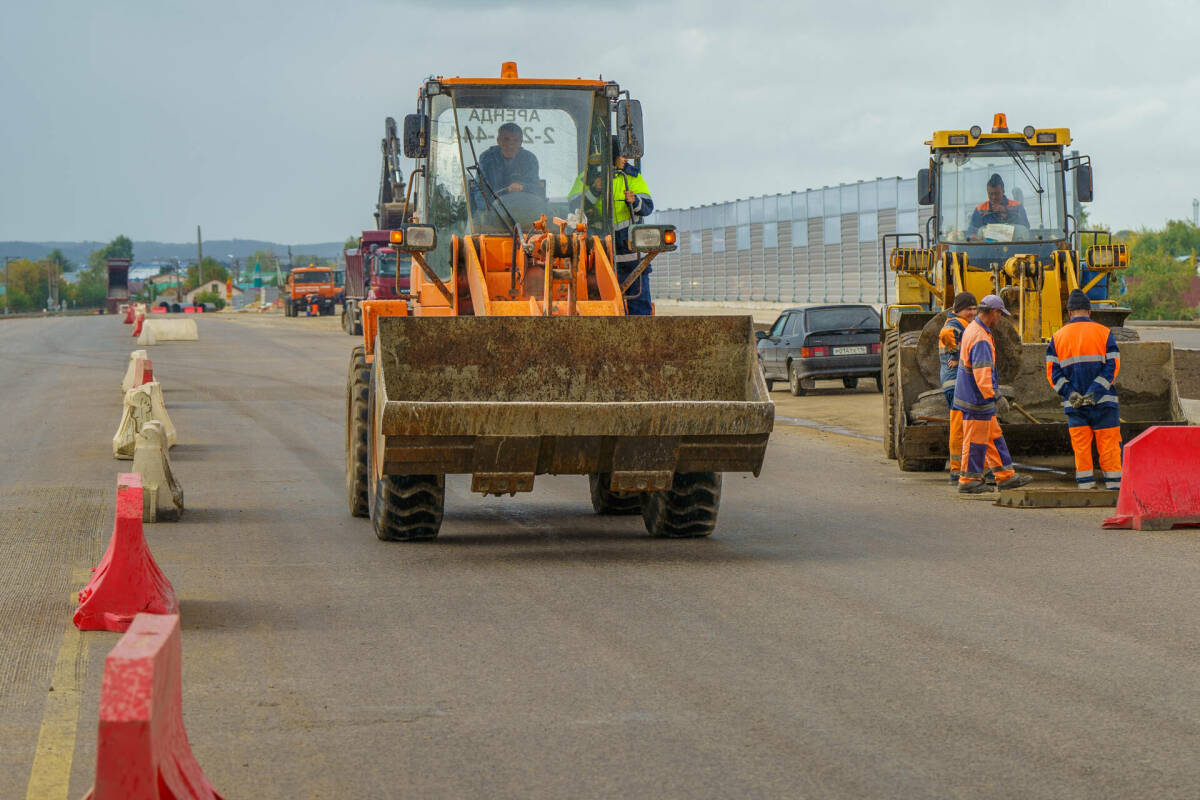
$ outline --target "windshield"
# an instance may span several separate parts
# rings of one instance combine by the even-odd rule
[[[848,306],[844,307],[813,309],[807,312],[806,328],[809,332],[868,328],[877,330],[880,326],[880,316],[871,306]]]
[[[1065,238],[1061,153],[1048,151],[1035,151],[1008,143],[995,143],[983,149],[941,152],[937,157],[940,176],[938,198],[940,235],[943,241],[969,243],[1060,240]]]
[[[345,272],[341,270],[338,270],[333,272],[334,278],[334,285],[337,287],[343,287],[345,283]]]
[[[532,222],[545,213],[547,220],[580,212],[584,197],[580,189],[590,169],[599,176],[612,174],[608,102],[590,89],[572,89],[486,86],[454,88],[453,93],[432,97],[428,188],[426,219],[438,228],[438,252],[448,251],[452,234],[510,232],[509,215],[527,232]],[[608,232],[607,192],[587,220],[591,234],[604,235]]]
[[[396,275],[397,269],[397,255],[394,253],[381,253],[376,255],[376,275],[382,277],[391,277]]]
[[[331,282],[332,276],[331,271],[297,271],[295,274],[295,283],[300,284],[310,284]]]

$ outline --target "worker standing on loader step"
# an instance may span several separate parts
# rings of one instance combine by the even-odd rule
[[[1120,368],[1119,351],[1111,331],[1105,326],[1090,320],[1091,302],[1083,291],[1076,289],[1070,292],[1066,306],[1071,318],[1054,335],[1048,345],[1046,355],[1048,381],[1063,400],[1076,466],[1076,483],[1079,488],[1090,489],[1095,487],[1092,454],[1093,433],[1106,489],[1119,489],[1121,484],[1121,440],[1118,397],[1113,385]]]
[[[985,467],[992,467],[999,489],[1017,488],[1030,482],[1030,476],[1016,474],[996,415],[1008,409],[1008,400],[1000,395],[994,368],[995,348],[992,330],[1002,315],[1011,316],[998,296],[988,294],[979,304],[976,318],[966,329],[962,339],[953,406],[962,413],[964,438],[962,453],[962,470],[959,480],[959,493],[978,493],[988,490],[984,480]]]
[[[639,262],[639,254],[631,250],[628,244],[630,226],[639,223],[653,211],[653,203],[648,185],[637,166],[617,154],[617,137],[613,136],[614,168],[613,186],[614,232],[613,240],[614,244],[615,267],[618,278],[622,283],[636,268]],[[625,293],[627,315],[649,315],[653,313],[649,277],[651,270],[648,266]]]
[[[939,334],[939,357],[941,366],[940,375],[950,417],[950,431],[949,446],[951,483],[957,483],[960,475],[963,434],[963,413],[954,408],[954,394],[961,341],[966,327],[974,320],[977,310],[977,300],[971,292],[960,292],[954,299],[952,308]]]

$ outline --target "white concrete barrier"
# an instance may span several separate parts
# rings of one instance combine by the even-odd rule
[[[132,472],[141,473],[143,492],[143,522],[149,522],[177,520],[183,510],[183,491],[174,477],[168,454],[169,447],[163,424],[157,420],[150,420],[143,425],[135,440]]]
[[[138,345],[153,345],[167,341],[198,341],[198,330],[194,319],[166,319],[147,317],[144,322],[141,332],[137,340]]]
[[[163,399],[161,385],[157,382],[151,382],[131,389],[125,394],[121,420],[117,431],[113,438],[113,452],[114,458],[125,460],[133,460],[136,444],[136,437],[148,422],[155,420],[161,423],[168,447],[175,445],[177,438],[176,430],[167,413]]]
[[[148,358],[147,351],[143,350],[135,350],[131,352],[128,365],[121,383],[121,390],[122,396],[136,385],[140,385],[141,372],[136,363],[139,358],[144,359]]]

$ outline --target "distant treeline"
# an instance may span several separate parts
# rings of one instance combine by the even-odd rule
[[[35,261],[45,259],[56,249],[71,264],[85,264],[92,252],[106,247],[106,242],[38,242],[0,241],[0,258],[4,256]],[[266,241],[233,239],[229,240],[203,240],[203,254],[221,261],[228,261],[230,255],[243,261],[260,251],[273,252],[283,263],[287,263],[289,245]],[[151,241],[136,241],[132,244],[134,262],[145,264],[150,262],[177,259],[184,262],[194,262],[196,257],[196,243],[167,243]],[[336,259],[341,257],[343,244],[339,242],[291,244],[293,254],[305,254],[322,258]]]

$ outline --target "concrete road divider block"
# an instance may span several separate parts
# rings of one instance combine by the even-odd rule
[[[1104,521],[1103,528],[1110,529],[1167,530],[1177,526],[1200,525],[1200,427],[1155,426],[1148,429],[1128,442],[1124,447],[1121,486],[1115,514]]]
[[[112,440],[114,458],[126,460],[131,460],[134,456],[137,435],[145,424],[153,419],[153,398],[147,385],[132,388],[126,392],[123,401],[122,415],[118,429]]]
[[[183,510],[183,493],[173,474],[168,453],[169,448],[162,422],[151,420],[143,425],[136,437],[132,471],[141,475],[143,498],[142,522],[170,521],[177,520]]]
[[[121,392],[123,396],[128,390],[145,382],[144,380],[135,380],[139,375],[137,368],[137,363],[138,359],[147,359],[147,351],[143,349],[139,349],[131,352],[125,373],[121,383]]]
[[[131,304],[125,304],[119,309],[124,315],[123,322],[126,324],[132,324],[134,320],[134,306]]]
[[[178,602],[173,587],[154,561],[144,537],[142,522],[143,508],[143,492],[140,476],[134,472],[118,475],[116,513],[112,536],[104,555],[88,583],[79,594],[80,605],[74,614],[73,623],[81,630],[106,630],[124,633],[136,615],[145,612],[155,614],[172,614],[178,611]]]
[[[131,335],[135,337],[140,337],[143,331],[145,319],[145,314],[142,312],[135,312],[134,319],[134,326]]]
[[[179,614],[160,615],[138,614],[127,631],[106,658],[101,690],[95,783],[84,800],[224,800],[207,779],[190,748],[182,714],[181,634]]]
[[[133,459],[136,446],[136,437],[148,421],[155,420],[161,423],[169,447],[174,446],[177,440],[177,432],[165,407],[161,386],[156,380],[128,390],[125,395],[121,420],[117,431],[113,438],[113,457],[125,460]]]
[[[152,345],[167,341],[198,341],[198,329],[194,319],[180,318],[178,319],[146,319],[138,339],[138,345]]]

